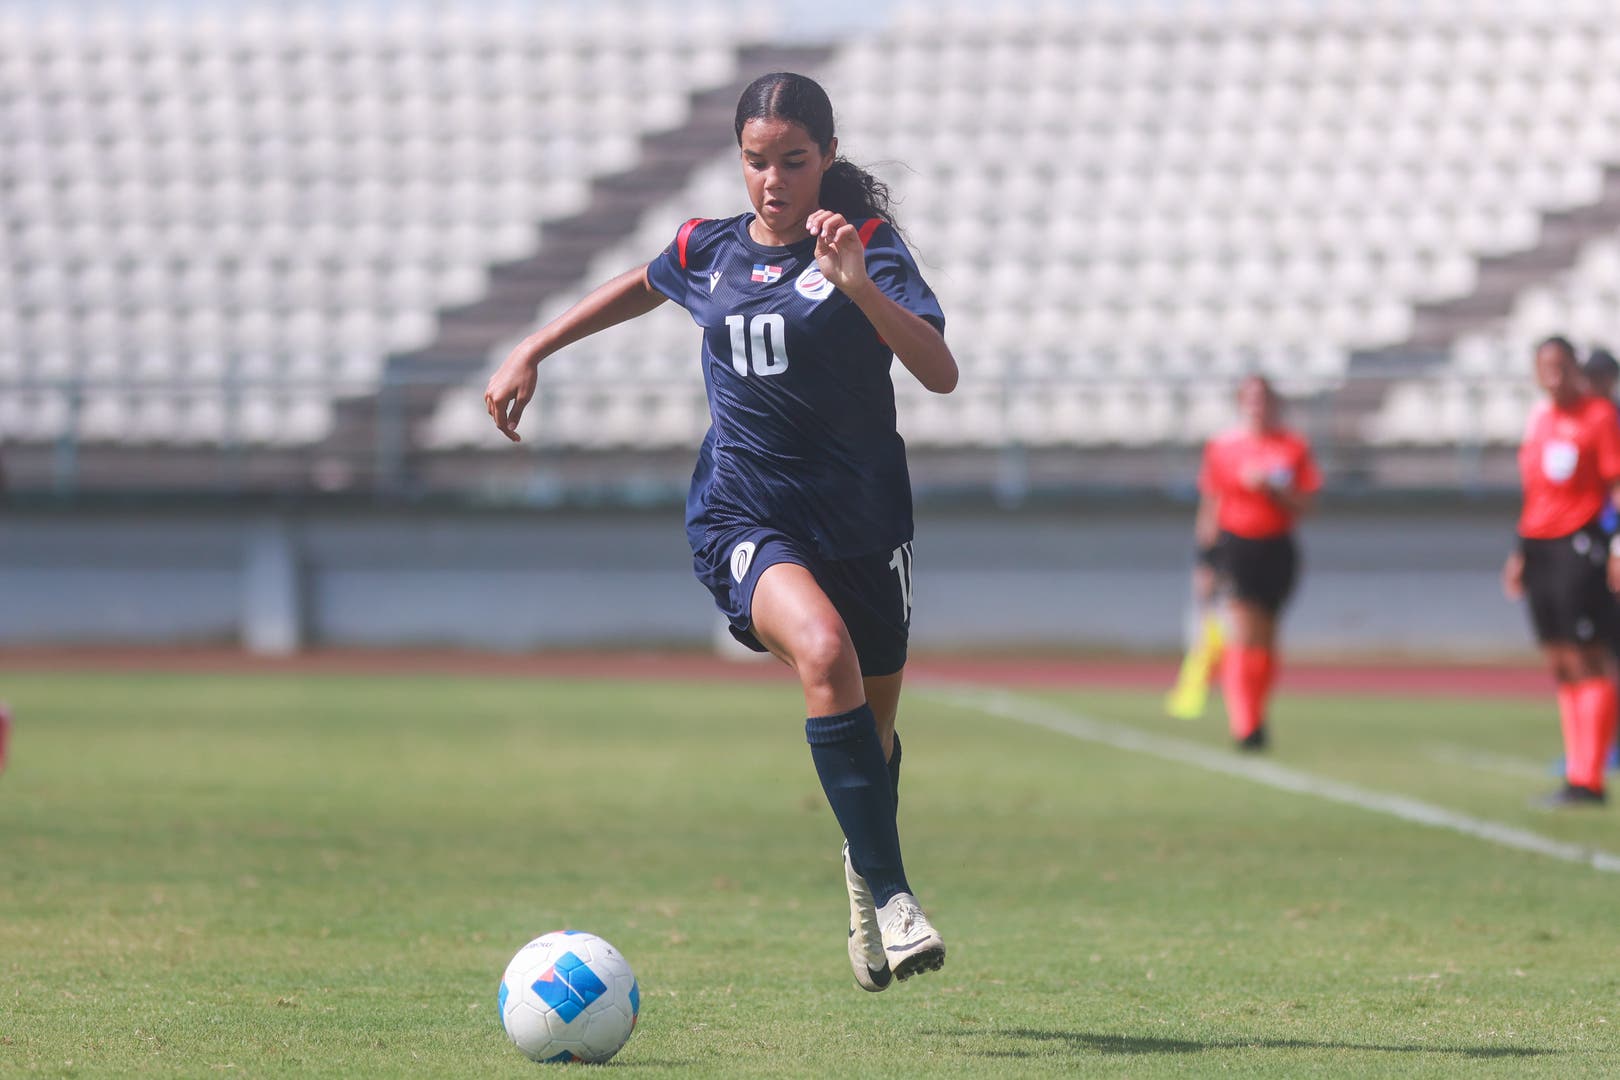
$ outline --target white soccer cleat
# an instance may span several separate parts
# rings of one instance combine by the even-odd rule
[[[876,913],[888,961],[894,977],[902,981],[917,973],[941,969],[945,958],[945,944],[911,894],[902,892],[897,894]]]
[[[867,882],[852,868],[847,841],[843,849],[843,860],[847,890],[850,902],[850,915],[848,939],[848,954],[856,982],[861,988],[870,992],[881,992],[892,984],[892,972],[885,950],[876,908]]]

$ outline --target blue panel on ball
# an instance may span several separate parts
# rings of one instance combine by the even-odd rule
[[[587,932],[571,929],[560,931],[563,935],[568,936],[579,935]]]
[[[632,986],[629,993],[629,1001],[631,1006],[633,1021],[639,1014],[639,1001],[640,999],[638,982],[633,980]]]
[[[568,1063],[580,1060],[572,1051],[563,1051],[549,1058],[542,1059],[542,1063]]]
[[[503,978],[500,984],[498,992],[498,1006],[500,1014],[504,1021],[505,1006],[508,998],[509,989]]]
[[[607,991],[606,986],[584,961],[569,951],[556,960],[553,966],[541,974],[533,984],[532,988],[536,995],[566,1023],[570,1023]]]

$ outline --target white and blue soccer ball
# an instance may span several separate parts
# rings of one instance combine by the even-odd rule
[[[622,955],[604,939],[582,931],[567,930],[548,933],[526,944],[511,960],[502,977],[497,997],[504,1030],[522,1053],[535,1062],[605,1062],[614,1056],[630,1037],[639,1015],[640,993],[633,971]]]

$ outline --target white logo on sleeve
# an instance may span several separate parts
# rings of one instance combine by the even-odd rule
[[[819,302],[831,294],[835,286],[825,277],[818,264],[812,262],[798,277],[795,283],[795,288],[798,293],[808,299]]]
[[[1579,449],[1576,444],[1561,440],[1549,440],[1544,446],[1542,452],[1542,468],[1544,475],[1549,481],[1560,484],[1569,480],[1575,472],[1579,458]]]
[[[722,276],[722,271],[713,271],[709,277],[709,290],[712,295]]]
[[[731,573],[735,580],[740,583],[745,579],[752,562],[757,547],[753,541],[746,541],[738,544],[732,551],[730,557]]]

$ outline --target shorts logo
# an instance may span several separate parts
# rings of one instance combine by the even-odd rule
[[[746,541],[738,544],[733,550],[730,557],[731,573],[735,580],[740,583],[745,579],[752,562],[757,547],[753,541]]]
[[[817,264],[813,263],[798,276],[794,286],[798,293],[808,299],[818,302],[824,299],[832,293],[834,286],[825,276]]]

